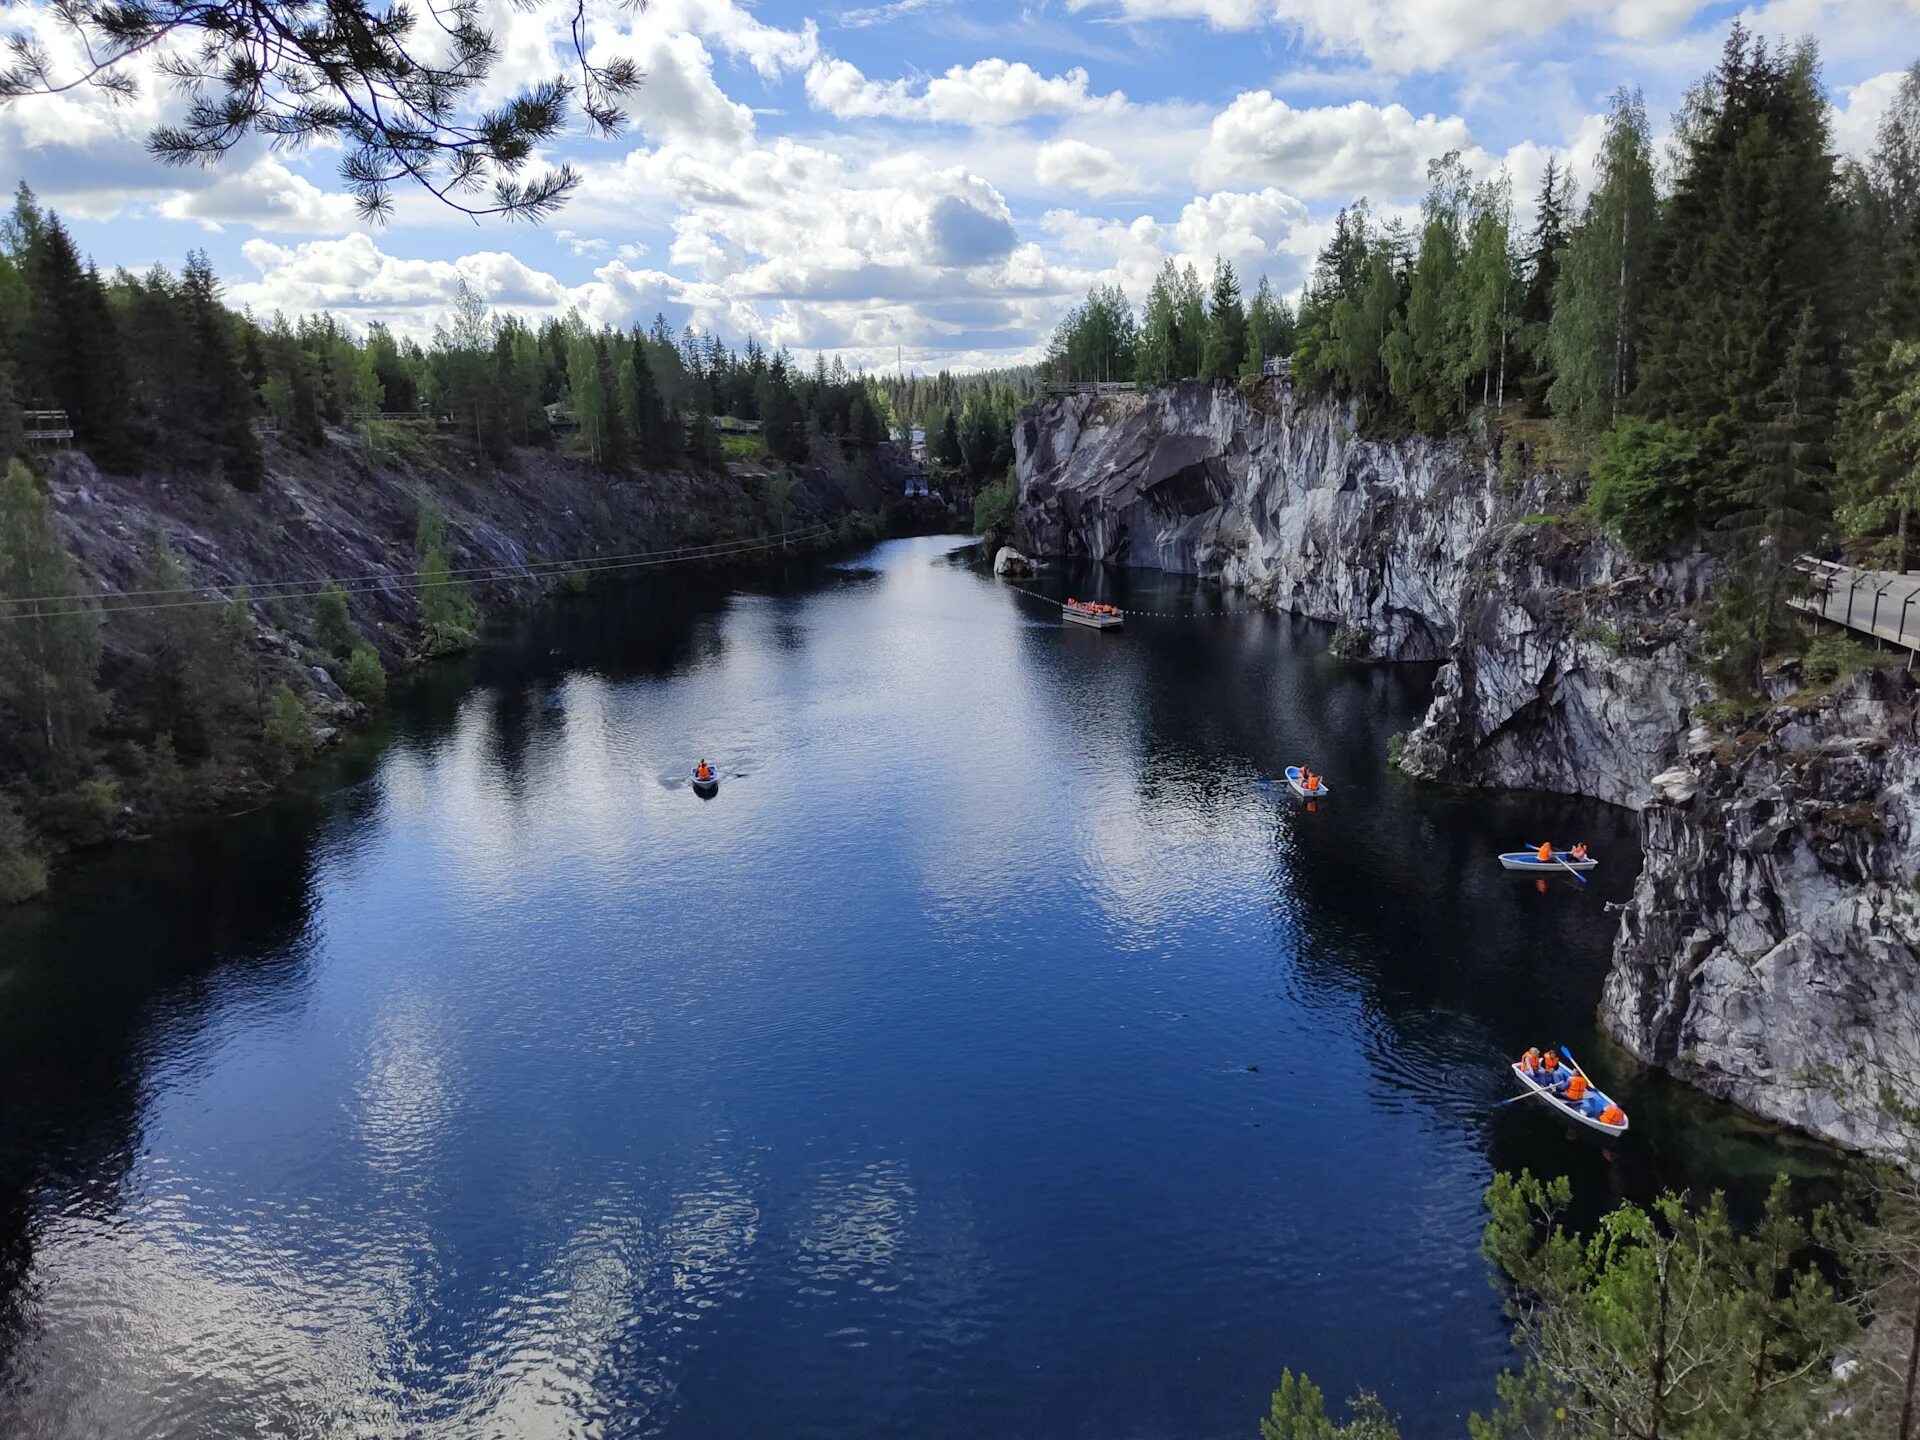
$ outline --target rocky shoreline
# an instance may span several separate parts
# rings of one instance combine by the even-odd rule
[[[1162,568],[1243,587],[1275,607],[1338,625],[1341,651],[1356,658],[1442,661],[1428,713],[1400,750],[1401,768],[1429,780],[1582,794],[1641,812],[1646,864],[1619,931],[1601,1015],[1609,1030],[1637,1057],[1763,1116],[1853,1148],[1893,1155],[1920,1148],[1920,1092],[1882,1083],[1896,1065],[1920,1075],[1920,861],[1912,816],[1920,805],[1920,745],[1911,677],[1879,671],[1824,692],[1783,673],[1781,704],[1755,727],[1726,734],[1698,721],[1711,692],[1699,671],[1692,616],[1714,580],[1706,555],[1640,564],[1581,518],[1582,483],[1471,439],[1382,441],[1357,435],[1352,407],[1268,381],[1255,388],[1187,382],[1136,394],[1054,396],[1025,411],[1016,429],[1016,544],[1034,558]]]
[[[484,461],[459,441],[399,435],[384,454],[343,431],[313,450],[267,441],[268,476],[260,491],[242,494],[215,477],[105,474],[81,451],[57,451],[42,460],[59,530],[91,594],[106,611],[99,678],[108,692],[140,663],[141,631],[111,618],[142,600],[135,595],[162,540],[184,561],[202,594],[246,600],[247,638],[260,684],[285,684],[301,701],[316,749],[332,743],[369,718],[364,706],[344,693],[340,662],[321,648],[314,595],[323,582],[343,579],[353,626],[391,672],[416,662],[420,612],[416,534],[423,504],[443,519],[448,566],[473,595],[483,620],[506,618],[562,588],[586,583],[609,558],[701,545],[729,551],[708,563],[749,564],[795,551],[751,548],[785,530],[815,549],[898,520],[906,462],[889,444],[851,464],[836,443],[821,442],[805,464],[791,467],[736,461],[716,473],[661,472],[612,477],[549,450],[522,450],[506,465]],[[164,791],[141,773],[141,749],[116,738],[110,713],[98,777],[117,796],[112,812],[83,840],[44,836],[53,848],[146,836],[190,815],[256,801],[287,782],[249,753],[214,756]]]

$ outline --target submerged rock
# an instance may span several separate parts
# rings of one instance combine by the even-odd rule
[[[1033,564],[1027,556],[1010,546],[1001,546],[996,555],[993,566],[994,575],[1018,578],[1032,577],[1034,570]]]

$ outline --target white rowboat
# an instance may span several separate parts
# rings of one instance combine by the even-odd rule
[[[1624,1117],[1617,1126],[1601,1123],[1597,1114],[1588,1114],[1577,1104],[1571,1103],[1551,1093],[1548,1087],[1529,1076],[1519,1062],[1513,1062],[1511,1068],[1525,1090],[1539,1096],[1557,1111],[1582,1124],[1608,1135],[1623,1135],[1628,1129],[1628,1122]],[[1595,1087],[1589,1085],[1586,1095],[1598,1098],[1600,1111],[1615,1102]]]
[[[696,793],[704,795],[716,794],[719,783],[719,776],[717,770],[705,779],[700,778],[697,773],[693,776],[692,785]]]
[[[1309,790],[1304,786],[1301,766],[1287,766],[1284,772],[1288,786],[1296,795],[1306,799],[1317,799],[1325,797],[1330,788],[1322,777],[1317,789]]]
[[[1579,872],[1589,871],[1596,868],[1598,861],[1590,857],[1583,860],[1574,859],[1569,851],[1554,851],[1554,860],[1542,862],[1533,851],[1501,853],[1498,858],[1503,868],[1513,871],[1564,871],[1570,869]]]

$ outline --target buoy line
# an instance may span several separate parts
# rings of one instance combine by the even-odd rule
[[[1255,604],[1210,611],[1167,611],[1139,609],[1116,606],[1110,607],[1127,616],[1174,619],[1204,619],[1217,617],[1276,613],[1269,607]],[[1057,608],[1064,608],[1064,602],[1003,579],[999,582],[1009,589]]]

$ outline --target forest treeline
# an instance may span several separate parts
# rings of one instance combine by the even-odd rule
[[[649,327],[590,327],[577,313],[533,326],[511,314],[495,313],[462,281],[447,321],[425,345],[375,324],[358,335],[330,315],[260,318],[228,308],[205,255],[191,254],[180,272],[103,273],[83,258],[65,226],[22,185],[0,232],[0,457],[22,453],[20,411],[64,410],[80,445],[105,467],[122,473],[152,468],[219,479],[244,491],[258,488],[266,476],[263,434],[313,448],[324,442],[328,427],[354,429],[381,417],[417,417],[445,426],[499,462],[519,448],[564,444],[606,471],[714,468],[724,460],[716,416],[752,423],[770,459],[800,464],[819,438],[837,442],[857,458],[894,434],[925,427],[934,462],[978,479],[1010,462],[1012,417],[1032,392],[1030,373],[878,378],[817,354],[809,367],[749,337],[740,349],[657,316]]]
[[[1801,640],[1789,610],[1799,554],[1837,538],[1875,564],[1906,568],[1920,468],[1920,64],[1909,71],[1864,163],[1836,157],[1815,44],[1773,45],[1733,25],[1718,65],[1684,99],[1663,164],[1637,92],[1613,97],[1593,189],[1582,196],[1557,164],[1549,164],[1530,231],[1516,236],[1507,178],[1474,181],[1455,153],[1432,162],[1419,227],[1377,219],[1363,200],[1342,211],[1293,311],[1263,280],[1249,305],[1228,263],[1204,287],[1192,267],[1166,263],[1137,318],[1121,291],[1098,288],[1059,325],[1048,362],[1055,376],[1148,381],[1256,377],[1266,357],[1286,357],[1295,386],[1352,396],[1371,433],[1444,432],[1484,415],[1552,417],[1562,453],[1591,463],[1590,510],[1644,556],[1706,543],[1725,567],[1709,635],[1718,679],[1732,692],[1755,685],[1764,658]]]

